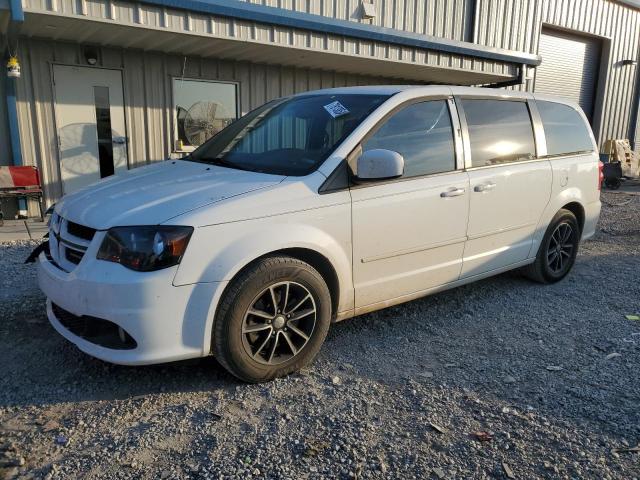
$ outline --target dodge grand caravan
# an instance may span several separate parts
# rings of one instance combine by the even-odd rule
[[[516,92],[441,86],[407,87],[386,86],[327,89],[274,100],[240,118],[183,159],[150,165],[109,178],[57,202],[50,223],[49,250],[39,255],[39,284],[47,298],[47,314],[54,328],[84,352],[107,361],[122,364],[147,364],[213,355],[234,375],[248,382],[263,381],[295,371],[311,361],[319,351],[331,323],[518,268],[536,282],[559,282],[571,270],[581,241],[593,235],[600,210],[600,173],[596,144],[583,112],[575,104],[561,99]]]

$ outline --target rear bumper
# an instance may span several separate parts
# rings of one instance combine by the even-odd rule
[[[200,283],[176,287],[171,284],[177,267],[154,272],[143,273],[130,271],[120,265],[86,259],[71,273],[59,269],[42,254],[39,256],[38,275],[39,286],[47,298],[47,315],[52,325],[60,334],[87,354],[112,363],[130,365],[153,364],[209,355],[208,343],[212,302],[221,285],[217,283]],[[116,349],[104,347],[75,334],[61,323],[54,313],[52,303],[76,316],[89,316],[107,320],[122,328],[135,340],[136,346],[130,349]]]
[[[598,201],[590,203],[585,206],[585,219],[582,234],[582,240],[586,240],[592,237],[595,233],[600,214],[601,208],[601,203],[598,199]]]

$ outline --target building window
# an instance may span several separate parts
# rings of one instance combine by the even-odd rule
[[[237,118],[237,85],[233,83],[218,82],[178,78],[173,78],[173,94],[176,134],[175,151],[191,151],[224,128]]]

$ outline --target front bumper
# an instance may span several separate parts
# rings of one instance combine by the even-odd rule
[[[130,365],[153,364],[209,355],[208,341],[214,300],[223,286],[219,283],[200,283],[175,287],[172,283],[177,266],[154,272],[133,272],[118,264],[96,260],[89,255],[71,272],[62,271],[42,253],[38,259],[38,283],[47,298],[47,315],[54,328],[63,336],[87,354],[112,363]],[[123,329],[135,340],[136,346],[131,349],[114,349],[101,346],[73,333],[61,323],[54,313],[52,303],[76,316],[88,316],[110,321]]]

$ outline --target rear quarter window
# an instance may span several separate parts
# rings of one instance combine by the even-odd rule
[[[588,126],[580,114],[573,108],[567,105],[546,101],[536,101],[544,129],[548,155],[560,155],[580,152],[593,151],[594,149]]]

